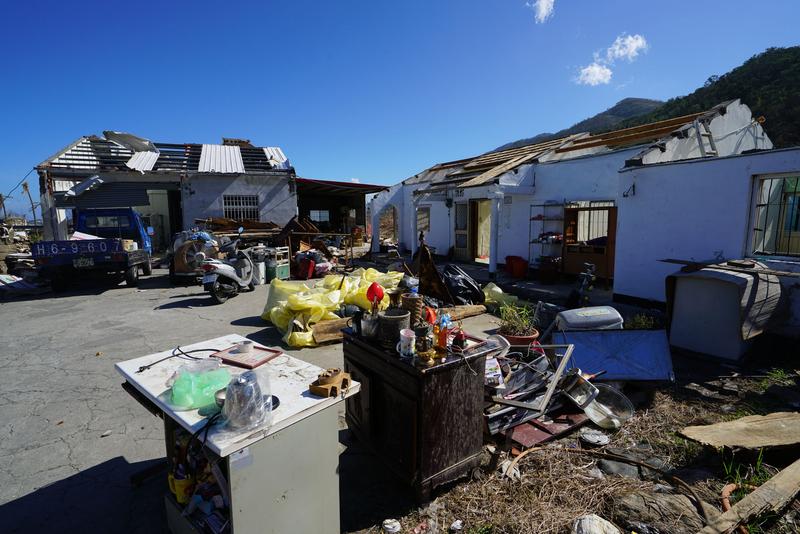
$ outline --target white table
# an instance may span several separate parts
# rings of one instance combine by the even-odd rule
[[[281,404],[273,413],[273,424],[265,429],[235,433],[215,427],[208,432],[206,447],[219,457],[227,478],[233,531],[239,534],[253,532],[298,532],[339,533],[338,430],[337,405],[360,390],[360,384],[354,381],[342,396],[325,398],[314,396],[308,390],[308,386],[323,369],[287,355],[282,355],[255,369],[256,374],[269,373],[272,394],[279,398]],[[138,391],[164,413],[165,435],[167,458],[171,455],[174,424],[194,433],[204,425],[206,417],[195,410],[178,411],[169,404],[170,393],[166,383],[177,369],[188,362],[188,358],[176,357],[163,361],[138,374],[138,369],[172,354],[170,350],[118,363],[115,368]],[[181,347],[185,351],[203,348],[225,349],[246,338],[234,334]],[[176,504],[168,498],[167,514],[170,528],[173,532],[193,532],[193,526],[181,516]],[[226,366],[234,376],[247,370],[238,367]],[[191,354],[196,357],[205,357],[211,352]]]

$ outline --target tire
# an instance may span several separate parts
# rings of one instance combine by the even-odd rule
[[[178,278],[176,274],[175,273],[175,267],[174,258],[170,258],[169,263],[169,279],[172,285],[177,285],[178,283]]]
[[[254,291],[255,289],[255,283],[251,281],[248,285],[247,287],[247,291],[250,292]]]
[[[217,280],[213,285],[209,291],[212,298],[217,304],[222,304],[228,300],[229,294],[223,290],[221,286]]]
[[[146,262],[142,264],[142,274],[145,276],[151,276],[152,274],[152,264],[151,264],[149,256],[148,257],[146,261]]]
[[[68,289],[68,282],[67,278],[62,276],[58,276],[51,279],[50,283],[51,285],[51,289],[55,292],[59,293],[64,292]]]
[[[135,265],[126,269],[124,273],[124,278],[127,286],[132,287],[137,287],[139,279],[138,269],[139,268]]]

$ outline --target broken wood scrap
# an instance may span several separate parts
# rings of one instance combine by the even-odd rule
[[[311,328],[315,342],[319,344],[334,342],[340,342],[343,337],[341,330],[349,325],[350,318],[343,318],[315,323]],[[482,305],[461,305],[446,308],[442,308],[445,312],[450,314],[453,320],[458,320],[479,315],[486,312],[486,308]]]
[[[735,420],[708,425],[694,426],[687,427],[680,431],[680,435],[709,446],[718,447],[756,449],[800,444],[800,413],[794,412],[776,412],[763,416],[757,415],[744,417]]]
[[[752,519],[766,513],[778,513],[800,492],[800,460],[797,460],[754,491],[735,504],[730,510],[725,512],[718,518],[702,529],[699,534],[721,534],[730,532],[738,526],[746,523]]]

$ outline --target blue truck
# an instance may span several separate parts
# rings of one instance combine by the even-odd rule
[[[152,252],[152,242],[139,214],[130,208],[104,208],[102,209],[82,209],[77,212],[74,227],[75,232],[92,236],[97,238],[75,239],[55,241],[42,241],[33,244],[31,252],[41,277],[50,280],[52,288],[57,291],[66,289],[75,277],[83,275],[98,275],[110,273],[122,274],[128,286],[137,286],[140,271],[146,276],[152,273],[150,259]]]

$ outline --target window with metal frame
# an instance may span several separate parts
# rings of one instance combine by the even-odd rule
[[[756,255],[800,256],[800,173],[758,176],[755,180],[755,201],[752,219],[752,253]]]
[[[309,210],[309,217],[312,221],[319,222],[330,222],[330,214],[329,210]]]
[[[578,213],[577,230],[577,242],[586,242],[607,236],[608,234],[608,210],[586,210]],[[568,207],[590,208],[591,207],[614,207],[614,201],[577,201],[568,203]]]
[[[239,220],[260,221],[259,202],[259,195],[223,195],[223,211],[224,217]]]

